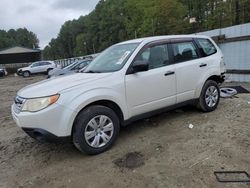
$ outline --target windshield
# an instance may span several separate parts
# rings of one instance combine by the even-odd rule
[[[84,71],[86,73],[97,73],[110,72],[114,72],[120,70],[124,65],[133,52],[139,44],[140,43],[131,43],[129,44],[125,44],[115,45],[110,47],[103,52],[95,59],[94,59]]]
[[[90,58],[89,60],[79,61],[71,64],[64,68],[62,69],[66,70],[64,69],[71,70],[80,70],[88,65],[91,61]]]
[[[79,61],[74,63],[67,65],[69,66],[67,66],[62,69],[70,69],[74,67],[75,65],[79,63]]]

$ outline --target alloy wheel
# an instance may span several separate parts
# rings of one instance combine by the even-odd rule
[[[207,88],[205,96],[205,100],[208,107],[212,108],[213,107],[217,104],[219,96],[219,94],[218,90],[215,86],[211,86]]]
[[[94,148],[99,148],[105,146],[111,139],[113,135],[114,131],[114,127],[113,123],[111,119],[105,115],[99,115],[97,116],[96,116],[89,121],[85,129],[84,136],[86,141],[88,145]]]

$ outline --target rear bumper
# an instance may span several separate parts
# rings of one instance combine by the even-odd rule
[[[225,80],[225,73],[221,73],[220,79],[220,83],[223,83]]]
[[[41,142],[69,142],[71,141],[71,137],[70,136],[64,137],[59,137],[43,129],[35,128],[22,128],[24,132],[25,132],[31,137]]]

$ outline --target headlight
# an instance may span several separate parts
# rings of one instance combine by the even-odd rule
[[[26,99],[24,104],[22,108],[22,111],[36,112],[46,108],[47,107],[55,103],[58,99],[60,95],[58,94],[56,95],[55,95],[47,97],[38,98],[30,99]]]

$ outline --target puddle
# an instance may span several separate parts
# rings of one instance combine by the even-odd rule
[[[131,153],[127,153],[124,157],[120,158],[117,159],[113,161],[114,164],[119,167],[122,168],[134,169],[144,165],[145,163],[144,164],[144,159],[143,155],[139,152],[129,152]]]

